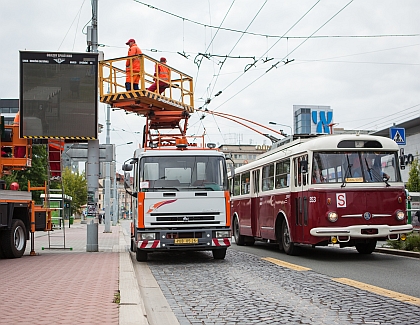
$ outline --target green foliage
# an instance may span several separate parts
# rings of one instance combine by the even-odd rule
[[[34,145],[32,148],[32,158],[31,167],[21,171],[13,171],[11,175],[7,175],[2,178],[6,181],[7,189],[12,182],[17,182],[21,191],[28,191],[28,181],[30,181],[31,188],[32,187],[44,186],[45,182],[47,179],[47,151],[45,145]],[[33,191],[33,200],[38,204],[42,204],[42,200],[40,198],[40,194],[44,192],[41,191]]]
[[[410,191],[415,192],[420,192],[420,167],[418,158],[415,158],[412,163],[410,167],[409,174],[409,178],[407,182],[407,189],[410,193]]]
[[[396,249],[409,251],[413,251],[420,252],[420,235],[418,234],[413,233],[408,235],[405,241],[397,240],[398,241],[393,241],[387,240],[387,243],[391,248]]]
[[[71,214],[75,213],[80,214],[82,213],[82,206],[87,203],[87,181],[84,174],[79,174],[79,172],[73,173],[69,168],[65,168],[62,174],[62,178],[64,193],[72,197],[72,209]]]

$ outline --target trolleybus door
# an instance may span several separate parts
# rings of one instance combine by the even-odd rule
[[[293,158],[294,184],[294,194],[292,214],[292,221],[293,227],[290,223],[290,230],[292,234],[292,242],[303,242],[309,233],[308,224],[308,217],[309,219],[308,210],[309,206],[308,187],[308,154]],[[294,227],[296,231],[292,231]]]
[[[259,191],[260,193],[260,170],[259,169],[251,171],[251,224],[252,232],[253,236],[257,236],[257,233],[259,233],[258,227],[258,223],[260,204]]]

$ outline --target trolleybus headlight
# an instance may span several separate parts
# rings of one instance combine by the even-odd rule
[[[404,211],[400,210],[399,209],[396,213],[396,218],[399,222],[400,221],[404,220],[405,216]]]
[[[406,238],[406,234],[400,234],[400,239],[403,241],[405,241],[407,237]]]
[[[230,231],[225,230],[223,231],[217,231],[215,232],[216,238],[227,238],[231,237],[230,232]]]
[[[155,233],[139,233],[139,240],[155,240]]]
[[[336,222],[338,219],[338,214],[335,212],[329,212],[328,215],[328,220],[331,222]]]

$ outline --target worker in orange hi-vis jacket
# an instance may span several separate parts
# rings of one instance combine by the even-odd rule
[[[140,75],[139,76],[140,68],[140,60],[137,58],[133,59],[127,59],[126,64],[126,81],[125,86],[127,91],[131,91],[131,82],[133,82],[133,89],[138,91],[139,87],[139,83]],[[137,55],[142,54],[142,52],[136,43],[134,39],[129,39],[126,43],[126,45],[129,45],[128,56],[133,56]]]
[[[168,67],[158,63],[155,66],[155,77],[157,76],[158,76],[159,80],[159,93],[162,94],[165,90],[165,89],[169,87],[170,75],[170,70]],[[154,92],[157,90],[157,82],[156,77],[155,81],[147,90]],[[166,58],[163,57],[159,59],[161,63],[166,64]]]

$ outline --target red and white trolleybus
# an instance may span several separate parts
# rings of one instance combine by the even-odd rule
[[[234,239],[238,245],[253,245],[255,240],[276,241],[280,249],[291,255],[296,254],[296,245],[305,244],[315,246],[324,246],[332,243],[344,247],[355,246],[358,252],[364,254],[372,254],[378,240],[404,240],[407,233],[412,232],[412,225],[407,224],[405,192],[399,169],[399,146],[389,138],[375,136],[354,134],[355,135],[326,135],[310,138],[299,138],[264,154],[255,161],[237,168],[230,178],[232,223]]]

